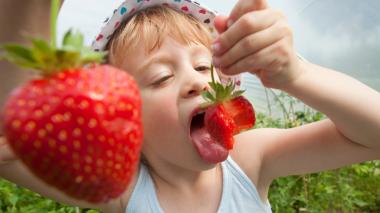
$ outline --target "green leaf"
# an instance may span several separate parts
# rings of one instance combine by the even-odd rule
[[[227,90],[228,92],[227,88],[222,85],[221,87],[220,96],[220,100],[225,100],[225,99],[227,95]]]
[[[216,91],[217,89],[217,83],[213,82],[208,82],[209,85],[212,90]]]
[[[17,58],[22,61],[22,60],[28,62],[33,63],[31,62],[36,62],[36,61],[31,50],[31,49],[17,45],[13,44],[7,44],[2,47],[2,49],[4,49],[6,53],[6,58]]]
[[[86,64],[92,62],[97,62],[101,63],[106,55],[108,53],[104,52],[96,52],[89,49],[84,49],[81,53],[81,62],[82,64]]]
[[[211,101],[213,103],[218,103],[226,101],[236,97],[242,95],[244,91],[238,91],[234,92],[235,88],[235,86],[234,82],[230,81],[225,85],[215,81],[214,76],[214,67],[212,63],[211,66],[211,82],[208,82],[209,85],[212,91],[207,93],[202,94],[203,98],[207,101]],[[214,94],[213,96],[211,92],[213,92]]]
[[[70,31],[66,32],[64,36],[62,46],[63,44],[63,48],[71,48],[76,50],[80,50],[83,47],[84,39],[82,34],[78,32],[73,33],[72,30],[68,30]]]
[[[235,91],[232,95],[232,98],[234,98],[242,95],[245,91],[246,90],[237,90],[239,91]]]
[[[41,53],[52,53],[54,51],[47,42],[41,39],[32,39],[33,49],[33,50],[37,51]]]
[[[212,101],[211,102],[215,101],[215,97],[208,91],[203,92],[201,93],[204,99],[208,101]]]
[[[224,96],[225,94],[224,98],[227,99],[230,97],[235,87],[233,83],[231,81],[225,88],[225,92]]]
[[[78,66],[79,64],[80,57],[80,53],[76,51],[69,51],[57,50],[55,56],[57,60],[57,64],[58,68],[62,69],[66,69],[71,67],[74,68]]]
[[[4,45],[2,48],[5,52],[3,56],[0,59],[2,60],[6,60],[21,67],[28,68],[38,69],[41,67],[34,55],[32,50],[28,48],[17,45],[9,44],[8,45]]]
[[[32,51],[32,53],[35,59],[39,69],[47,70],[46,68],[54,65],[56,61],[54,55],[55,51],[46,41],[39,39],[32,39],[33,48],[31,49]]]

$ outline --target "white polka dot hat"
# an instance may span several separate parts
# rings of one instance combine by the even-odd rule
[[[126,0],[116,9],[113,12],[112,16],[105,19],[104,24],[100,32],[96,37],[92,44],[92,48],[95,50],[104,50],[108,42],[112,35],[122,22],[132,16],[138,11],[145,9],[149,7],[162,5],[167,6],[178,11],[191,15],[207,26],[213,36],[217,36],[217,32],[215,28],[213,23],[216,16],[217,12],[209,9],[206,7],[195,1],[189,0]],[[230,80],[234,81],[237,87],[241,86],[240,85],[240,76],[229,76],[229,78],[222,78],[222,82],[225,83]]]

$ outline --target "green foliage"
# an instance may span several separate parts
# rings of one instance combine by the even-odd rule
[[[6,180],[0,179],[0,213],[99,213],[99,211],[94,210],[80,209],[77,207],[73,207],[67,206],[45,198],[36,193],[22,187],[20,187]]]
[[[304,212],[316,213],[323,212],[380,212],[380,161],[370,161],[334,170],[317,173],[298,176],[292,176],[276,179],[271,185],[269,193],[269,198],[273,212],[283,213]],[[282,118],[275,118],[262,114],[257,114],[256,128],[268,127],[283,128],[290,128],[299,126],[308,123],[325,119],[324,115],[302,104],[294,98],[282,92],[278,95],[273,93],[275,96],[276,102],[282,114]]]
[[[293,176],[276,179],[272,184],[269,193],[269,199],[272,206],[273,212],[308,212],[312,213],[317,212],[380,212],[380,161],[371,161],[335,170],[299,176]]]

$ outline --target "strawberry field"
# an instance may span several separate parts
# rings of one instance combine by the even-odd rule
[[[380,212],[380,161],[371,161],[335,170],[312,174],[279,178],[272,183],[269,195],[269,199],[272,206],[273,212],[283,213],[300,212],[367,212],[371,213]],[[38,213],[42,212],[51,213],[96,213],[100,211],[89,209],[81,209],[77,207],[72,207],[60,204],[51,200],[44,198],[37,194],[4,180],[0,180],[0,213],[21,213],[25,212],[32,213]],[[277,98],[276,102],[280,107],[280,118],[274,118],[270,115],[258,114],[255,128],[269,127],[288,128],[323,119],[323,115],[306,107],[296,108],[295,106],[300,103],[292,98],[281,93]]]

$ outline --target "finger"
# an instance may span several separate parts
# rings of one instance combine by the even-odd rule
[[[223,73],[229,75],[234,75],[243,72],[247,72],[256,73],[260,70],[265,70],[265,72],[268,70],[275,70],[281,66],[286,63],[287,57],[284,57],[284,55],[289,54],[287,51],[288,50],[287,45],[289,45],[288,38],[283,38],[272,45],[263,49],[256,53],[248,56],[240,60],[228,67],[222,69]]]
[[[267,10],[263,11],[253,12],[246,14],[217,38],[213,45],[213,55],[220,55],[233,46],[240,40],[248,35],[262,30],[269,27],[275,23],[278,19],[282,18],[282,14],[278,12],[275,12],[271,10]]]
[[[252,11],[259,10],[268,9],[268,5],[266,0],[239,0],[237,4],[235,5],[230,14],[229,25],[230,25],[234,22],[235,22],[241,17],[245,14]]]
[[[218,32],[220,34],[226,31],[227,29],[227,21],[229,17],[227,16],[218,16],[216,17],[215,17],[214,21],[214,25]]]
[[[291,33],[289,28],[285,21],[279,21],[270,27],[256,33],[248,35],[237,43],[231,48],[221,56],[214,56],[213,61],[214,65],[218,67],[226,67],[230,66],[240,60],[259,51],[260,50],[265,48],[275,43]]]
[[[6,137],[0,137],[0,165],[12,161],[10,160],[15,160],[16,158],[5,138]]]

